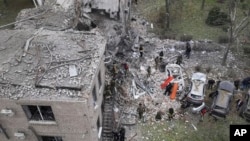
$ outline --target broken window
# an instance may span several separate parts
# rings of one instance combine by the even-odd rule
[[[55,121],[54,115],[51,107],[50,106],[46,106],[30,105],[23,105],[22,107],[25,112],[26,115],[29,120],[41,121],[45,120],[50,121]]]
[[[63,137],[57,136],[40,136],[41,140],[42,141],[63,141],[62,138]]]
[[[92,94],[94,102],[94,105],[97,100],[96,89],[95,85],[92,91]]]
[[[99,71],[98,78],[99,86],[99,90],[102,86],[102,82],[101,75],[101,71]]]
[[[97,128],[99,131],[100,125],[100,121],[99,116],[96,124],[97,124]]]

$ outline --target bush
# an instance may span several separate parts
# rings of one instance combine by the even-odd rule
[[[219,7],[215,7],[213,8],[209,11],[209,12],[208,16],[206,20],[206,24],[213,26],[219,26],[224,25],[229,22],[229,19],[227,14],[223,12],[221,12]]]
[[[241,9],[243,10],[247,10],[248,8],[248,4],[246,3],[241,3]]]
[[[180,36],[180,41],[184,41],[183,42],[189,41],[193,39],[193,36],[191,35],[184,35],[186,34]]]
[[[243,50],[245,54],[250,54],[250,47],[248,46],[243,46]]]
[[[218,38],[218,42],[221,43],[229,43],[229,37],[227,36],[219,36]]]

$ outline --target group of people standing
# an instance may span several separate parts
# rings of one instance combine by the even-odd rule
[[[137,113],[138,113],[139,120],[143,120],[141,121],[146,122],[146,106],[144,104],[140,103],[139,104],[139,105],[137,109]],[[173,108],[169,108],[168,111],[168,120],[172,120],[174,117],[175,113]],[[164,111],[163,113],[161,110],[157,112],[155,118],[156,122],[157,121],[161,120],[163,115],[164,115]]]

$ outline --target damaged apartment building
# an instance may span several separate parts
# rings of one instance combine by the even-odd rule
[[[78,5],[78,7],[81,7],[81,11],[85,12],[86,13],[91,13],[92,11],[96,11],[96,10],[105,12],[107,14],[112,18],[119,19],[123,22],[126,22],[123,20],[127,20],[127,18],[128,18],[131,6],[131,0],[49,0],[51,1],[45,0],[33,0],[34,5],[36,6],[40,6],[48,4],[52,4],[55,3],[61,6],[66,10],[75,6],[76,5]]]
[[[30,29],[20,30],[1,30],[0,47],[0,109],[0,137],[1,141],[16,141],[20,140],[33,141],[99,141],[101,136],[102,116],[102,112],[101,107],[102,103],[105,78],[104,56],[106,41],[102,36],[97,33],[83,33],[75,31],[68,32],[64,31],[50,31],[41,28],[37,30]]]
[[[77,24],[81,20],[88,24],[92,19],[86,14],[95,9],[103,10],[110,14],[111,19],[115,17],[119,14],[119,19],[123,22],[122,14],[126,13],[130,3],[125,0],[114,0],[110,1],[106,0],[56,0],[54,1],[40,0],[34,2],[37,8],[25,9],[18,14],[13,30],[8,29],[0,30],[0,130],[0,141],[16,141],[20,140],[31,141],[98,141],[102,140],[103,113],[104,113],[103,102],[103,96],[105,77],[104,54],[107,43],[107,39],[99,30],[81,31],[77,30]],[[82,7],[78,14],[78,1]],[[126,12],[120,12],[121,10]]]

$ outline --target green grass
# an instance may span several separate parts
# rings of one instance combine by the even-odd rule
[[[212,117],[206,115],[203,122],[199,122],[196,126],[198,130],[196,131],[191,124],[191,122],[186,122],[182,120],[175,120],[171,122],[163,121],[159,123],[154,123],[140,124],[140,128],[145,141],[147,140],[150,141],[204,141],[228,141],[229,139],[229,130],[230,124],[248,124],[247,122],[234,113],[231,114],[233,115],[228,116],[226,120],[222,120],[214,121]]]
[[[218,37],[219,36],[226,35],[226,33],[222,31],[222,27],[212,27],[205,24],[205,21],[207,17],[209,10],[216,5],[218,5],[222,8],[224,12],[227,12],[226,8],[226,4],[220,4],[216,3],[216,0],[206,0],[206,2],[205,6],[203,10],[201,10],[201,0],[179,0],[179,2],[175,1],[171,6],[170,15],[171,15],[170,30],[166,31],[164,28],[165,3],[165,0],[147,0],[147,2],[140,5],[139,6],[142,12],[140,13],[144,16],[146,16],[149,21],[154,23],[156,25],[156,29],[154,31],[155,33],[160,34],[174,34],[178,36],[179,37],[184,34],[190,35],[194,36],[192,37],[197,40],[202,39],[209,39],[217,41]]]

